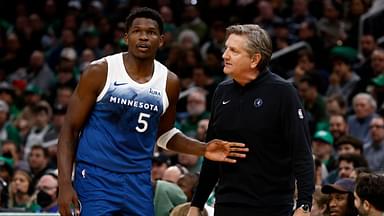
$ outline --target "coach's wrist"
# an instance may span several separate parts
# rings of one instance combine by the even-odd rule
[[[201,214],[201,210],[197,207],[193,206],[192,205],[189,209],[187,216],[200,216]]]

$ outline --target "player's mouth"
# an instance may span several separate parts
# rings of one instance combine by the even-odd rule
[[[138,50],[143,51],[148,51],[150,49],[150,45],[146,43],[138,43],[140,44],[136,44],[138,45],[136,46]]]

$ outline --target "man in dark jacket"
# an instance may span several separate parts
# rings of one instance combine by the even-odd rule
[[[245,159],[239,159],[237,164],[230,164],[218,163],[208,160],[204,161],[198,186],[192,202],[192,206],[189,212],[190,216],[198,215],[213,188],[217,183],[215,210],[215,216],[232,215],[280,215],[291,215],[294,202],[293,196],[296,182],[298,191],[297,207],[293,215],[309,215],[312,201],[312,194],[314,190],[314,170],[310,138],[307,122],[307,118],[295,88],[289,83],[267,70],[272,51],[271,42],[266,32],[257,25],[235,25],[227,28],[227,34],[226,49],[223,55],[225,65],[223,72],[233,78],[220,84],[215,92],[212,103],[211,116],[207,136],[207,140],[218,138],[245,143],[250,150]]]

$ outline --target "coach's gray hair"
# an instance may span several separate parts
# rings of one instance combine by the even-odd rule
[[[261,53],[261,60],[258,66],[258,70],[262,71],[268,66],[272,53],[272,43],[270,38],[267,32],[258,25],[254,24],[246,24],[244,25],[234,25],[227,27],[227,38],[230,34],[243,35],[247,37],[248,41],[246,45],[246,49],[250,56],[252,56],[257,53]]]

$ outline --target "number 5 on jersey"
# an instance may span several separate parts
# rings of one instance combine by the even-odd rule
[[[136,130],[141,133],[145,132],[147,130],[148,126],[148,121],[146,121],[150,118],[150,114],[144,113],[140,113],[139,115],[138,122],[138,126],[136,126]]]

